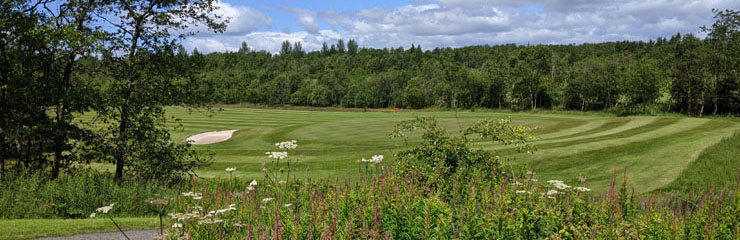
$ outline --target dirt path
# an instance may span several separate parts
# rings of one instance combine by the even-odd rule
[[[53,237],[37,238],[37,240],[126,240],[122,233],[118,232],[111,232],[109,233],[104,233],[84,234],[62,237]],[[126,235],[132,240],[152,240],[158,232],[157,230],[133,230],[131,231],[125,231]]]

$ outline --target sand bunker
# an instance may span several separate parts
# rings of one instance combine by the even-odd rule
[[[196,145],[211,144],[225,141],[231,138],[234,132],[238,130],[224,130],[222,131],[218,131],[206,132],[198,134],[192,135],[185,140],[191,144]]]

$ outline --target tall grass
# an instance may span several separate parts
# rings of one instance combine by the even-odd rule
[[[451,183],[456,193],[448,198],[429,185],[411,181],[405,176],[399,176],[387,169],[381,175],[369,176],[357,175],[361,180],[354,184],[335,180],[307,181],[292,181],[285,183],[262,182],[250,188],[247,181],[207,181],[193,180],[191,191],[201,194],[202,199],[179,195],[172,200],[172,238],[203,239],[355,239],[359,238],[384,239],[610,239],[740,239],[740,191],[730,189],[704,194],[699,203],[691,204],[662,197],[636,198],[625,182],[612,181],[610,189],[597,194],[578,191],[573,188],[559,189],[542,181],[535,181],[533,176],[520,175],[516,180],[510,176],[501,184],[488,184],[486,180],[474,178],[467,181]]]
[[[114,203],[118,207],[110,213],[114,216],[150,216],[154,214],[151,208],[145,200],[164,194],[170,194],[174,191],[164,187],[160,187],[155,184],[142,184],[138,182],[129,182],[117,183],[110,174],[91,171],[80,171],[72,175],[63,175],[56,180],[51,180],[44,176],[35,174],[19,173],[6,176],[0,183],[0,218],[10,219],[33,218],[86,218],[98,207]]]
[[[670,191],[686,193],[693,193],[705,191],[709,189],[735,186],[740,178],[740,130],[731,136],[723,139],[718,143],[704,150],[678,177],[675,181],[662,189],[664,191]]]

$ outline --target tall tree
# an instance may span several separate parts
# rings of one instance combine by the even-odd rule
[[[163,128],[164,114],[162,106],[167,100],[166,88],[169,80],[159,72],[167,69],[162,63],[160,56],[165,56],[176,48],[178,40],[191,33],[187,31],[191,24],[203,24],[219,33],[225,29],[225,23],[220,21],[221,17],[212,13],[217,9],[216,0],[119,0],[113,2],[112,17],[106,20],[117,30],[110,33],[109,45],[112,53],[107,54],[113,75],[109,94],[108,105],[100,112],[118,124],[110,129],[115,141],[112,149],[116,166],[115,177],[119,180],[123,179],[124,167],[135,164],[158,149],[171,149],[158,143],[169,141],[169,135]]]

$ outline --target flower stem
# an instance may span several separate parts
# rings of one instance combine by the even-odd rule
[[[121,228],[114,220],[110,215],[106,214],[109,218],[114,224],[117,228],[124,236],[127,240],[131,240],[130,239]]]

